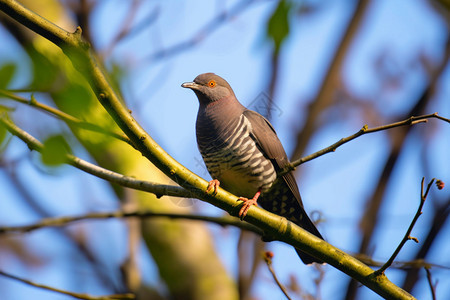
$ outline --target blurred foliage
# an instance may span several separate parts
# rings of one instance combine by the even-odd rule
[[[42,161],[43,163],[49,166],[57,166],[62,164],[66,162],[66,156],[71,153],[70,147],[63,135],[52,135],[47,138],[43,143],[44,147],[41,153]]]
[[[6,63],[0,67],[0,89],[6,89],[13,78],[16,72],[17,67],[16,66],[14,63]]]
[[[276,8],[270,18],[267,25],[267,36],[273,40],[275,47],[275,53],[279,52],[281,46],[289,34],[289,14],[293,6],[290,2],[286,0],[281,0]]]

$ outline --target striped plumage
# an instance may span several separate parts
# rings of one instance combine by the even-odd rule
[[[223,187],[233,193],[247,198],[252,197],[259,188],[263,193],[269,189],[276,178],[276,172],[272,163],[266,159],[261,151],[256,145],[255,141],[251,137],[251,133],[252,129],[251,124],[245,115],[245,111],[238,118],[231,119],[220,135],[215,134],[206,127],[210,124],[201,114],[197,120],[197,140],[199,149],[208,170],[213,178],[217,179],[221,182]]]
[[[250,199],[255,196],[255,201],[261,191],[258,201],[263,208],[287,218],[318,237],[322,237],[304,210],[298,188],[294,177],[291,172],[277,178],[277,172],[281,171],[289,162],[283,147],[270,123],[258,113],[247,109],[240,104],[228,83],[220,77],[212,73],[198,75],[193,82],[183,84],[182,86],[193,90],[199,99],[200,105],[197,117],[196,128],[197,141],[199,149],[212,178],[220,181],[220,186],[236,195]],[[321,261],[307,254],[297,250],[298,254],[304,263],[321,262]]]

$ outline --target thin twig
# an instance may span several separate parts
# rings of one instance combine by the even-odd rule
[[[435,285],[432,281],[431,272],[429,268],[425,268],[425,270],[427,274],[427,280],[429,284],[431,292],[432,298],[434,300],[436,300]]]
[[[253,0],[244,0],[237,3],[230,9],[222,12],[209,21],[190,38],[165,49],[159,50],[149,55],[146,60],[152,61],[163,58],[167,58],[178,54],[196,45],[210,35],[215,31],[220,28],[220,26],[240,14],[241,14],[254,3],[257,1]]]
[[[439,116],[437,112],[436,113],[418,116],[412,116],[405,120],[373,128],[369,128],[365,125],[357,132],[347,137],[343,138],[331,145],[310,155],[306,156],[294,161],[286,168],[279,174],[281,175],[291,171],[295,169],[299,165],[331,152],[333,152],[339,147],[363,135],[380,131],[402,126],[406,126],[413,125],[420,123],[427,123],[429,118],[436,118],[446,122],[450,124],[450,119]]]
[[[11,91],[0,90],[0,95],[21,103],[35,107],[52,115],[68,123],[76,126],[79,128],[96,132],[104,134],[115,138],[123,141],[129,144],[134,147],[130,140],[126,135],[118,133],[105,129],[98,125],[81,120],[73,116],[62,111],[42,103],[38,102],[32,94],[30,100],[10,92]]]
[[[267,251],[266,253],[265,251],[263,258],[267,265],[269,270],[272,275],[274,280],[281,290],[286,297],[287,299],[292,300],[292,299],[287,292],[286,288],[283,285],[278,279],[276,274],[272,266],[272,261],[273,253],[269,251]]]
[[[233,226],[245,230],[253,232],[262,236],[263,232],[255,226],[245,222],[240,221],[238,218],[232,217],[216,217],[196,215],[164,212],[140,211],[129,211],[117,210],[119,211],[107,212],[97,212],[76,216],[67,216],[51,218],[44,218],[39,222],[34,224],[19,226],[8,226],[0,227],[0,234],[11,233],[23,233],[28,232],[42,228],[66,226],[67,225],[74,222],[84,220],[118,218],[129,218],[133,217],[144,218],[148,218],[157,217],[162,218],[181,219],[203,221],[214,223],[223,226]]]
[[[67,295],[78,299],[93,300],[103,300],[126,299],[136,299],[135,295],[131,293],[121,294],[115,294],[104,296],[94,296],[86,294],[76,293],[63,290],[52,287],[34,282],[29,280],[18,277],[0,270],[0,275],[10,278],[35,287],[55,292]]]
[[[139,10],[142,3],[141,0],[134,0],[125,19],[120,23],[124,24],[106,48],[101,54],[102,57],[108,57],[114,49],[118,44],[126,39],[130,39],[131,37],[136,35],[144,30],[149,28],[152,23],[156,21],[159,15],[160,9],[157,7],[154,9],[138,23],[134,24],[134,22],[137,18],[136,19],[136,14]]]
[[[425,194],[423,190],[424,186],[424,182],[425,178],[423,176],[421,183],[421,192],[420,203],[417,211],[411,223],[402,240],[392,255],[389,259],[381,268],[376,271],[376,275],[383,274],[387,268],[391,266],[396,257],[399,253],[404,245],[408,240],[414,240],[418,244],[418,239],[410,236],[413,228],[416,222],[422,213],[422,209],[426,199],[429,191],[432,185],[435,180],[435,178],[432,179],[428,185]]]
[[[395,261],[389,268],[394,268],[400,270],[408,271],[412,269],[433,268],[446,270],[450,270],[450,266],[435,264],[428,262],[423,259],[413,259],[415,260],[403,261]],[[378,261],[365,254],[358,253],[352,255],[362,262],[369,266],[376,267],[382,267],[385,262]]]

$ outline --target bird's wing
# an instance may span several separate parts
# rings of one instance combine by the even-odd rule
[[[266,157],[272,161],[277,171],[281,170],[289,164],[289,160],[281,143],[274,129],[267,119],[255,112],[250,110],[245,110],[243,114],[249,121],[252,127],[251,135],[262,152]],[[300,207],[300,213],[303,217],[298,222],[299,225],[311,233],[322,239],[323,238],[313,223],[309,218],[304,210],[304,208],[296,181],[292,172],[288,172],[282,176],[282,179],[292,193],[292,194],[297,201]],[[304,254],[299,254],[306,263],[317,262],[321,263],[321,261]],[[280,182],[279,184],[284,184]]]
[[[277,172],[282,170],[289,164],[289,160],[285,151],[273,127],[266,118],[255,112],[250,110],[246,110],[242,113],[249,121],[252,127],[252,131],[251,134],[257,145],[265,156],[272,161]],[[284,180],[294,195],[299,201],[300,205],[303,207],[298,187],[292,172],[290,172],[282,176]]]
[[[285,167],[288,163],[288,159],[284,149],[274,129],[267,119],[255,112],[250,110],[245,110],[243,113],[252,126],[251,135],[255,141],[257,145],[266,157],[273,161],[277,169]]]

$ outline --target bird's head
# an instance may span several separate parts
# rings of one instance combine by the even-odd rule
[[[213,73],[206,73],[198,75],[193,82],[186,82],[181,85],[182,87],[192,89],[196,94],[201,105],[205,105],[225,99],[229,98],[231,96],[235,97],[234,93],[228,82],[219,76]]]

